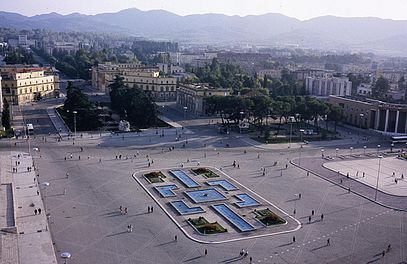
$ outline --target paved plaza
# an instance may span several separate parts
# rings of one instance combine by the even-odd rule
[[[339,171],[340,174],[347,176],[358,181],[374,188],[378,185],[379,190],[388,194],[400,196],[407,196],[407,179],[404,181],[404,173],[407,177],[407,160],[396,158],[398,157],[387,157],[380,160],[380,173],[379,170],[379,158],[369,159],[360,159],[340,161],[325,163],[324,166],[334,171]]]
[[[217,133],[216,125],[207,120],[195,121],[189,125],[185,122],[184,134],[181,128],[150,129],[138,134],[113,135],[108,133],[78,135],[75,140],[64,137],[62,141],[55,140],[56,135],[46,111],[38,108],[24,110],[27,121],[40,117],[38,131],[30,147],[39,149],[33,153],[39,183],[49,182],[46,192],[41,191],[49,215],[48,224],[58,263],[64,263],[59,254],[68,250],[72,256],[68,263],[250,263],[304,263],[403,263],[407,257],[407,232],[405,225],[407,219],[405,211],[395,210],[380,205],[354,192],[349,192],[337,182],[327,180],[313,173],[307,173],[311,168],[332,171],[321,166],[328,161],[320,159],[320,145],[307,144],[302,150],[301,166],[307,166],[306,170],[293,165],[289,162],[298,158],[298,146],[294,144],[292,148],[282,145],[269,148],[252,144],[250,139],[238,134],[221,135]],[[262,237],[215,244],[197,242],[189,238],[134,178],[132,174],[143,171],[158,171],[171,168],[193,168],[198,167],[214,168],[231,177],[230,183],[245,187],[255,199],[268,201],[301,223],[300,228],[291,232]],[[0,141],[3,154],[28,152],[29,146],[25,139]],[[335,153],[335,146],[331,141],[325,151]],[[219,217],[218,221],[228,227],[226,220]],[[382,165],[393,167],[384,158]],[[30,263],[53,263],[37,261],[34,257]],[[245,257],[240,255],[242,249],[249,254]],[[119,207],[126,208],[127,213],[122,213]],[[148,207],[154,207],[154,212],[148,212]],[[134,228],[128,233],[129,224]],[[239,168],[232,166],[235,160]],[[27,253],[21,248],[19,254]],[[372,152],[373,145],[366,150]],[[188,206],[194,204],[187,199]],[[389,168],[382,171],[389,173]],[[373,168],[378,166],[364,165]],[[231,208],[237,210],[232,203]]]

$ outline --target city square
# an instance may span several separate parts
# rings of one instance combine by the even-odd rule
[[[49,182],[44,199],[47,209],[49,226],[57,255],[68,250],[72,256],[69,263],[83,263],[90,259],[100,263],[248,263],[251,259],[253,263],[359,263],[373,261],[385,263],[401,263],[404,259],[406,231],[402,224],[406,216],[404,211],[384,207],[368,199],[319,177],[311,171],[298,168],[289,162],[298,158],[300,148],[302,153],[301,165],[306,165],[306,159],[314,160],[315,169],[321,167],[315,161],[321,160],[321,146],[309,144],[302,147],[298,144],[264,147],[239,134],[219,135],[215,125],[209,125],[207,120],[182,120],[182,113],[179,120],[185,127],[183,134],[179,128],[168,128],[161,130],[150,129],[138,134],[113,135],[109,133],[90,134],[84,133],[68,140],[57,141],[53,135],[58,124],[52,123],[45,110],[28,108],[24,112],[27,119],[40,117],[39,134],[30,143],[32,148],[39,148],[33,152],[39,182]],[[185,235],[154,200],[132,176],[140,172],[163,171],[167,168],[180,169],[206,167],[230,176],[232,185],[241,184],[282,210],[301,223],[300,228],[287,233],[214,244],[197,242]],[[358,169],[362,174],[362,165],[375,170],[369,160],[344,164],[353,178]],[[27,153],[29,145],[25,140],[19,140],[8,146],[15,152]],[[336,145],[325,146],[325,154],[335,156]],[[377,155],[373,142],[367,151]],[[356,145],[355,141],[344,139],[343,144]],[[381,254],[391,244],[391,249],[383,258]],[[354,153],[364,153],[362,145],[359,150],[355,147]],[[249,254],[246,258],[240,255],[242,249]],[[125,215],[118,209],[122,206],[128,211]],[[132,225],[134,231],[128,232],[127,225]],[[346,173],[343,168],[340,176],[346,178]],[[148,212],[149,207],[154,207],[154,212]],[[382,166],[388,167],[386,160]],[[384,185],[387,177],[382,177]],[[240,166],[234,167],[233,161]],[[388,174],[388,168],[382,172]]]

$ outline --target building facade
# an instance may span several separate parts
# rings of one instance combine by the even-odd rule
[[[11,104],[25,104],[44,98],[54,98],[59,96],[59,77],[56,75],[48,68],[23,67],[19,66],[5,66],[0,68],[0,73],[2,77],[2,82],[1,84],[3,97]]]
[[[371,129],[383,132],[387,134],[407,134],[407,104],[395,104],[374,100],[367,99],[363,101],[348,97],[330,96],[329,98],[329,102],[342,108],[344,112],[345,122],[360,128]]]
[[[228,96],[232,93],[232,89],[222,88],[217,88],[211,87],[207,84],[180,84],[178,89],[177,100],[177,107],[181,110],[194,115],[201,116],[206,115],[206,110],[205,99],[211,96]]]
[[[92,85],[99,90],[108,93],[109,91],[109,85],[113,82],[116,75],[122,77],[125,85],[131,88],[139,88],[151,92],[156,101],[176,101],[177,85],[177,79],[173,77],[161,77],[159,68],[144,67],[140,64],[136,63],[134,64],[102,64],[92,68]]]
[[[2,93],[2,89],[0,89],[0,117],[2,115],[3,107],[3,100]],[[2,78],[0,75],[0,88],[2,87]]]
[[[328,96],[332,95],[345,96],[350,96],[351,94],[352,84],[347,77],[340,77],[342,78],[334,77],[327,78],[313,77],[307,77],[305,82],[305,86],[306,90],[310,95],[317,96]]]

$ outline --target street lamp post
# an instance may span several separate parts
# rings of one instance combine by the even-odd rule
[[[339,148],[336,148],[336,157],[337,159],[338,155]]]
[[[76,122],[76,117],[77,111],[73,111],[74,117],[74,137],[76,138],[77,133]]]
[[[241,120],[239,125],[240,133],[241,135],[242,131],[243,117],[244,113],[242,110],[240,113],[240,120]]]
[[[393,152],[394,144],[393,142],[391,145],[391,152]]]
[[[324,158],[324,149],[321,149],[321,158]]]
[[[352,155],[353,147],[350,147],[350,155]]]
[[[378,155],[380,150],[381,145],[377,145],[377,149]]]
[[[292,136],[292,117],[290,117],[290,133],[289,144],[289,148],[291,148]]]
[[[364,155],[366,155],[366,150],[367,146],[362,147],[364,148]]]
[[[360,120],[359,124],[360,126],[359,127],[361,131],[362,128],[362,120],[364,116],[364,114],[362,113],[358,116],[360,116]]]
[[[374,200],[376,201],[377,199],[378,187],[379,183],[380,169],[381,163],[381,159],[384,157],[380,155],[378,156],[379,160],[378,171],[377,177],[376,188],[375,192],[375,196]]]
[[[71,254],[68,252],[62,252],[60,255],[63,260],[64,258],[64,264],[67,264],[67,260],[71,258]]]
[[[50,183],[48,182],[44,182],[41,184],[44,188],[44,207],[45,213],[47,209],[46,204],[47,191],[47,187],[51,186],[50,185]]]

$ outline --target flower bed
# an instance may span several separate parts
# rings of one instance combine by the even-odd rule
[[[255,210],[254,212],[256,216],[256,219],[263,223],[264,225],[269,226],[275,225],[282,224],[286,223],[286,221],[273,212],[267,208],[268,209],[259,210]]]
[[[195,174],[204,176],[206,178],[215,178],[220,176],[218,175],[212,171],[206,168],[195,168],[197,169],[192,169],[192,170]]]
[[[202,234],[213,234],[227,232],[227,229],[223,228],[218,222],[210,223],[203,217],[198,217],[200,218],[195,218],[193,219],[189,218],[188,221]]]
[[[152,172],[145,174],[144,175],[145,179],[150,183],[155,183],[164,182],[163,178],[167,178],[166,177],[161,171],[154,171],[156,172]]]

